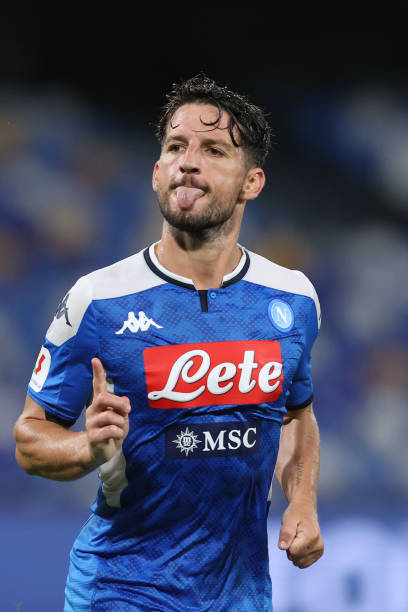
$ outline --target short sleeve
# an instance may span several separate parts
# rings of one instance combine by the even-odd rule
[[[305,297],[304,312],[305,326],[304,330],[305,338],[305,346],[295,375],[293,379],[286,405],[287,410],[295,410],[305,407],[311,403],[313,399],[313,387],[311,367],[311,351],[319,331],[321,320],[321,311],[319,301],[315,289],[308,280],[310,287],[310,297]]]
[[[71,425],[76,421],[83,409],[92,391],[92,368],[91,359],[99,354],[97,331],[90,284],[86,277],[81,277],[59,304],[52,323],[46,333],[45,341],[38,356],[28,388],[28,395],[46,410],[47,418]]]

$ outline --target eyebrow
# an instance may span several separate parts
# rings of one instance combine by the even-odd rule
[[[227,149],[232,150],[233,147],[232,142],[230,143],[223,140],[219,140],[212,138],[207,137],[202,141],[202,145],[207,145],[221,146]],[[174,141],[180,141],[186,143],[189,141],[184,135],[180,134],[181,135],[170,135],[165,139],[164,144],[167,145]]]

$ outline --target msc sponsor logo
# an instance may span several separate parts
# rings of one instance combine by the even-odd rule
[[[233,456],[245,456],[257,453],[260,445],[261,422],[235,422],[179,424],[168,429],[165,435],[165,451],[166,457],[171,459],[192,458],[203,458]]]
[[[276,341],[261,340],[233,341],[165,346],[147,348],[143,351],[147,391],[149,405],[154,408],[186,408],[210,405],[250,404],[275,401],[282,394],[283,378],[283,369],[280,343]]]

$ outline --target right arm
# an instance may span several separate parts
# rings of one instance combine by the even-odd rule
[[[93,372],[93,401],[86,411],[86,431],[72,432],[68,428],[54,422],[47,420],[44,409],[27,395],[25,407],[14,428],[14,434],[16,442],[16,459],[21,468],[28,473],[51,479],[65,481],[73,480],[85,475],[110,459],[121,446],[129,428],[130,403],[128,397],[120,397],[107,392],[106,378],[103,366],[98,358],[92,360]]]

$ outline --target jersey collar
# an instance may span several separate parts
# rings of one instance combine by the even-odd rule
[[[166,269],[158,260],[155,253],[155,248],[156,242],[144,250],[143,254],[148,267],[159,277],[166,281],[188,289],[195,290],[194,282],[191,279],[178,275]],[[222,288],[227,287],[237,282],[243,278],[247,272],[250,264],[250,260],[248,252],[240,245],[239,246],[242,252],[241,258],[235,269],[230,273],[224,276],[223,279]]]

